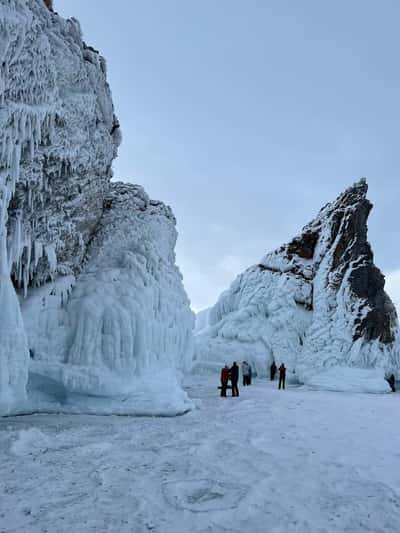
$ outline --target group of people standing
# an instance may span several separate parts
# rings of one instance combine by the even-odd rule
[[[232,389],[232,397],[238,397],[239,395],[238,380],[239,382],[239,367],[235,361],[230,369],[226,364],[221,371],[221,397],[225,397],[228,395],[226,393],[228,388]],[[252,375],[252,367],[247,361],[243,361],[241,371],[242,369],[243,386],[247,386],[251,385]],[[229,379],[231,382],[231,386],[229,386]]]
[[[220,377],[221,381],[221,397],[227,397],[227,389],[232,388],[232,397],[238,397],[239,395],[238,383],[239,379],[239,367],[235,361],[230,369],[227,364],[222,368]],[[278,389],[285,389],[286,373],[286,368],[283,362],[278,369],[274,360],[273,361],[270,368],[270,380],[274,382],[277,371],[279,372],[279,382]],[[251,366],[247,361],[243,361],[241,366],[243,382],[243,386],[247,386],[251,385],[253,372]],[[231,382],[231,386],[229,386],[229,379]]]
[[[273,361],[270,368],[270,380],[273,381],[275,380],[275,376],[277,371],[279,371],[279,383],[278,388],[281,389],[285,389],[286,373],[286,368],[283,362],[281,364],[278,370],[275,361]]]
[[[239,382],[239,367],[235,361],[230,369],[226,363],[221,372],[221,386],[219,387],[221,390],[221,397],[227,397],[227,389],[232,389],[232,397],[239,397],[238,380]],[[279,368],[278,368],[274,360],[270,367],[270,380],[274,382],[277,372],[279,372],[279,380],[278,389],[285,389],[286,375],[286,368],[284,363],[282,362]],[[243,382],[243,386],[247,386],[251,385],[253,372],[251,366],[247,361],[243,361],[241,367]],[[394,374],[392,374],[386,379],[394,393],[396,391]],[[229,379],[231,382],[231,386],[229,386]]]

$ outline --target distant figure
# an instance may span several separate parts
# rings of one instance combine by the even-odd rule
[[[34,359],[35,355],[34,350],[31,348],[29,348],[29,354],[31,359]]]
[[[250,369],[249,364],[245,361],[243,361],[241,366],[243,382],[243,386],[246,386],[250,384],[249,381],[249,377]]]
[[[234,362],[233,365],[230,370],[230,376],[232,387],[232,397],[238,397],[239,395],[238,383],[239,375],[239,368],[236,362]]]
[[[277,367],[275,361],[273,361],[270,368],[270,380],[273,381],[274,381],[277,370]]]
[[[395,378],[394,374],[391,374],[389,378],[387,378],[387,380],[392,390],[392,392],[394,392],[396,391],[395,384]]]
[[[224,368],[222,368],[221,373],[221,378],[220,376],[221,382],[221,397],[226,397],[226,393],[228,385],[229,375],[230,377],[230,371],[228,365],[225,364]]]
[[[285,388],[286,369],[286,368],[284,364],[285,363],[282,363],[279,368],[279,389],[281,389],[281,386],[284,390]]]
[[[252,374],[253,374],[251,365],[249,363],[248,365],[249,370],[248,379],[248,385],[251,385],[252,379]]]

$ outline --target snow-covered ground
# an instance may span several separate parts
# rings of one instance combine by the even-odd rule
[[[241,389],[241,397],[221,399],[217,395],[217,379],[201,382],[197,376],[187,385],[190,396],[200,399],[199,408],[183,416],[171,418],[65,415],[41,415],[0,419],[0,532],[97,532],[220,533],[291,533],[380,532],[395,531],[400,523],[400,434],[398,430],[400,394],[374,395],[314,391],[293,387],[279,392],[274,384],[259,380],[251,388]]]

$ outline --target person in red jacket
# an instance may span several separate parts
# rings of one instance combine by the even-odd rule
[[[230,376],[230,372],[229,368],[226,364],[223,369],[222,367],[221,374],[221,397],[226,397],[226,393],[228,385],[228,381]]]
[[[286,369],[286,368],[283,362],[282,362],[279,368],[279,387],[277,388],[281,389],[281,385],[284,390],[285,388]]]

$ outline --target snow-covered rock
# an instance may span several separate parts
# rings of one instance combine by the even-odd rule
[[[259,374],[266,374],[272,361],[285,362],[289,370],[289,377],[305,382],[331,367],[381,368],[387,373],[393,373],[399,377],[400,367],[399,329],[395,308],[384,290],[384,277],[373,263],[373,255],[367,239],[367,219],[372,205],[367,199],[367,183],[362,179],[321,210],[315,220],[305,227],[300,235],[274,252],[266,255],[259,263],[238,276],[229,289],[223,293],[208,315],[208,328],[197,334],[195,371],[206,371],[228,360],[251,360]],[[388,389],[383,381],[381,389]]]
[[[97,405],[102,412],[129,412],[173,414],[187,409],[187,401],[178,384],[178,374],[191,358],[193,317],[175,261],[174,249],[176,240],[175,220],[169,208],[150,199],[140,186],[111,184],[112,166],[121,137],[106,76],[106,63],[98,52],[83,42],[79,24],[75,19],[65,20],[52,10],[52,3],[41,0],[0,0],[0,305],[4,313],[0,324],[0,413],[28,410],[51,404],[58,410],[96,411]],[[31,372],[27,400],[28,366]]]
[[[70,295],[62,296],[65,287],[51,284],[28,297],[21,303],[28,333],[29,345],[35,354],[30,369],[36,376],[41,376],[61,385],[66,410],[93,412],[123,412],[167,414],[168,410],[159,403],[167,401],[178,411],[187,409],[188,403],[177,389],[177,373],[186,369],[192,354],[192,331],[194,320],[175,260],[174,250],[176,239],[175,220],[171,210],[162,203],[151,201],[141,187],[122,183],[113,183],[105,200],[105,210],[88,249],[85,264],[77,278]],[[107,397],[107,402],[89,402],[85,396]],[[43,385],[35,387],[45,394],[48,388],[44,379]],[[124,397],[123,406],[117,399]],[[175,401],[178,394],[180,405]]]

